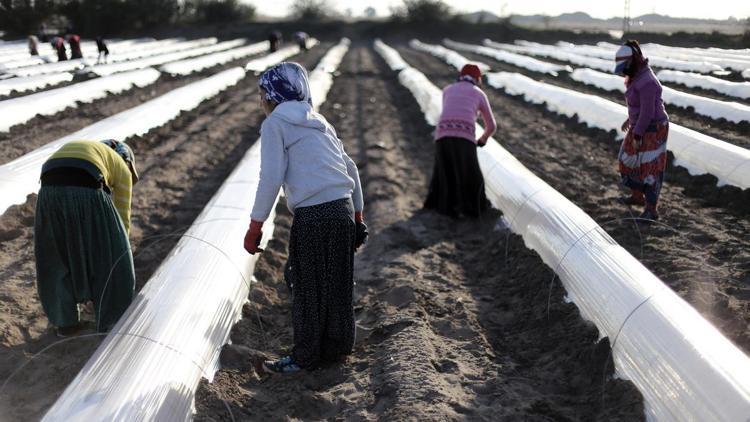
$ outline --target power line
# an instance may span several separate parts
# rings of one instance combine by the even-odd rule
[[[630,0],[624,0],[624,6],[623,27],[622,25],[623,31],[623,36],[628,33],[630,32],[631,21],[630,12],[630,7],[631,5]]]

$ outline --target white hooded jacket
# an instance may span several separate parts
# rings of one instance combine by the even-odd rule
[[[344,150],[342,142],[338,138],[334,129],[323,116],[314,111],[308,102],[290,101],[279,104],[261,125],[261,164],[260,179],[251,216],[254,221],[265,221],[268,217],[279,190],[283,185],[288,207],[293,213],[296,208],[321,204],[335,200],[349,198],[353,200],[355,211],[363,211],[363,197],[357,166]]]

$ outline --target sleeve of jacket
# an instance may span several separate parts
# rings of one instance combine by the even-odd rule
[[[127,166],[123,161],[118,159],[118,161],[115,169],[111,169],[114,176],[114,182],[111,187],[113,203],[125,227],[127,233],[130,234],[131,220],[132,183],[132,176]]]
[[[354,190],[352,196],[353,205],[356,212],[362,212],[364,204],[361,183],[358,171],[356,164],[348,155],[342,148],[343,156],[346,162],[348,175],[354,180],[355,185]]]
[[[275,118],[269,116],[263,123],[261,127],[261,165],[259,182],[256,193],[254,205],[251,214],[252,219],[258,221],[265,221],[269,215],[284,181],[288,162],[288,158],[284,147],[282,126]]]
[[[656,110],[656,103],[659,90],[659,86],[653,83],[649,83],[639,88],[639,92],[640,108],[638,118],[632,132],[639,136],[643,136],[651,123],[654,117]]]
[[[491,136],[496,132],[497,126],[495,118],[488,99],[484,92],[480,91],[482,95],[480,100],[479,109],[484,125],[484,132],[482,137],[487,138]]]

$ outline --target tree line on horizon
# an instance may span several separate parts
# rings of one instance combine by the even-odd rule
[[[255,6],[236,0],[0,0],[0,29],[10,34],[20,35],[39,34],[72,31],[90,36],[101,35],[108,36],[130,31],[146,30],[176,24],[209,24],[249,22],[259,17]],[[402,5],[391,9],[390,21],[421,23],[447,21],[455,18],[454,11],[442,0],[404,0]],[[304,21],[320,21],[340,19],[346,17],[333,9],[328,0],[295,0],[289,10],[289,19]],[[371,7],[365,10],[365,18],[376,18],[376,10]]]

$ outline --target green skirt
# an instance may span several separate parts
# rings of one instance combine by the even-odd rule
[[[109,195],[100,189],[68,186],[42,186],[39,192],[36,209],[35,228],[35,247],[38,293],[44,310],[51,324],[58,327],[72,326],[79,322],[78,304],[90,301],[94,303],[98,331],[108,331],[122,315],[132,301],[135,283],[133,260],[127,233]]]

